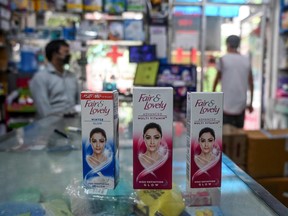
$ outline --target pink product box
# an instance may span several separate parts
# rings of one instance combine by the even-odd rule
[[[133,90],[133,185],[134,189],[172,189],[172,159],[173,137],[173,89],[170,87],[159,87],[155,88],[151,87],[134,87]]]
[[[83,182],[86,187],[109,189],[113,189],[117,185],[119,177],[119,153],[118,148],[119,144],[118,127],[118,91],[108,92],[95,92],[83,91],[81,94],[81,113],[82,135],[83,172]]]
[[[222,154],[222,138],[223,116],[223,93],[213,93],[189,92],[187,95],[187,178],[188,188],[204,188],[221,187],[221,176]]]

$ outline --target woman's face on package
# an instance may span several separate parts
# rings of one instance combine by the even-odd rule
[[[212,152],[213,145],[215,140],[211,133],[210,132],[206,132],[204,133],[199,137],[199,141],[200,147],[202,152],[206,154]]]
[[[106,141],[106,140],[102,133],[94,133],[90,139],[90,142],[92,146],[92,150],[93,148],[94,153],[99,154],[103,153],[105,147]]]
[[[158,150],[160,145],[161,139],[162,138],[160,132],[155,128],[151,128],[147,130],[144,135],[144,140],[147,150],[148,151],[153,152]]]

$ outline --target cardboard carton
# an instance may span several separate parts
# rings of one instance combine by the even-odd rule
[[[223,152],[235,163],[239,166],[243,167],[246,165],[247,147],[247,136],[245,132],[241,129],[239,129],[231,125],[227,124],[223,125]]]
[[[280,177],[288,176],[288,147],[287,143],[288,137],[288,129],[283,129],[279,130],[270,130],[268,131],[264,130],[250,131],[246,131],[248,139],[247,164],[247,173],[254,178]]]

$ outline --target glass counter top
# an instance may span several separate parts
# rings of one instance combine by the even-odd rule
[[[71,185],[74,180],[82,181],[82,162],[81,139],[81,133],[77,132],[67,132],[68,138],[54,132],[55,129],[65,132],[65,128],[69,126],[80,127],[80,116],[72,118],[52,117],[34,122],[32,124],[9,133],[0,138],[0,203],[13,200],[24,190],[37,191],[41,196],[41,201],[49,200],[54,197],[63,197],[66,191],[67,186]],[[219,206],[224,215],[232,216],[255,215],[263,216],[276,215],[288,215],[288,209],[283,205],[261,186],[238,167],[227,157],[223,154],[222,167],[222,185],[219,191],[212,200],[212,206]],[[173,163],[173,182],[178,185],[181,191],[185,191],[186,185],[186,165],[185,130],[183,129],[181,134],[177,128],[174,138]],[[132,141],[127,132],[131,128],[128,124],[127,127],[120,127],[120,175],[121,181],[125,181],[132,188]],[[187,213],[182,215],[189,215],[189,207],[186,207]]]

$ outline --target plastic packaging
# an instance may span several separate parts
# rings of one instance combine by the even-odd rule
[[[135,194],[132,189],[132,187],[127,182],[122,179],[121,178],[117,186],[114,190],[112,189],[90,188],[84,187],[81,180],[75,179],[66,189],[66,193],[69,197],[70,201],[72,214],[76,216],[95,215],[125,216],[130,215],[134,215],[134,208],[137,201]]]
[[[185,205],[180,189],[175,185],[174,184],[172,190],[139,190],[136,192],[138,196],[138,203],[137,207],[143,211],[144,215],[147,215],[152,216],[156,215],[173,216],[177,216],[181,214],[185,208]]]

